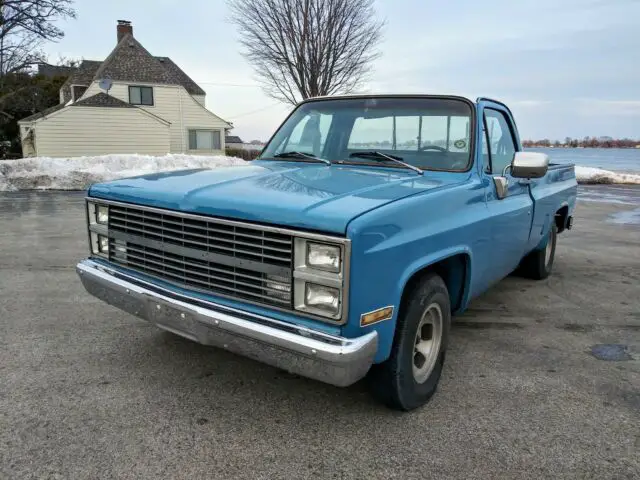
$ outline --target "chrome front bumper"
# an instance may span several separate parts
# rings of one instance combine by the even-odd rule
[[[357,338],[348,339],[295,325],[177,293],[111,269],[89,259],[79,263],[76,268],[82,282],[88,292],[98,298],[129,313],[151,322],[159,327],[203,344],[222,348],[300,375],[338,386],[348,386],[363,377],[370,368],[377,349],[377,332],[372,332]]]

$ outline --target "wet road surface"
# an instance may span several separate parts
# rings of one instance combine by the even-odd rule
[[[82,193],[18,193],[0,195],[0,478],[245,478],[398,478],[639,478],[640,470],[640,225],[614,221],[640,207],[640,188],[582,187],[574,230],[560,236],[553,277],[541,283],[510,276],[471,304],[470,310],[456,320],[440,389],[429,405],[407,415],[390,411],[372,401],[362,383],[343,390],[297,377],[223,351],[201,346],[168,334],[95,300],[83,291],[73,265],[87,253]]]

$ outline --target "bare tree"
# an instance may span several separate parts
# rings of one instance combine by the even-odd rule
[[[376,19],[372,0],[228,0],[233,21],[239,29],[240,41],[244,48],[244,55],[253,66],[266,94],[276,99],[295,104],[300,100],[315,96],[352,92],[360,85],[369,71],[371,63],[379,55],[375,48],[381,39],[384,22]]]
[[[13,78],[9,79],[11,75],[24,74],[35,63],[46,59],[41,49],[43,42],[58,40],[64,36],[63,31],[53,23],[64,18],[75,18],[75,12],[72,6],[73,0],[0,0],[0,120],[6,116],[5,107],[18,95],[24,94],[30,86],[22,85]]]
[[[72,7],[72,0],[0,0],[0,77],[9,73],[22,72],[35,61],[39,60],[42,55],[40,48],[43,41],[53,41],[58,40],[64,36],[63,31],[53,23],[57,20],[75,16],[75,12]]]

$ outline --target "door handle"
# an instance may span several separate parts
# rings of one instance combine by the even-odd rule
[[[508,194],[508,181],[507,177],[503,176],[494,176],[493,179],[496,190],[496,194],[498,199],[504,199]]]

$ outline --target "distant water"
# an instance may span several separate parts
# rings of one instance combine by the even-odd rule
[[[635,173],[640,172],[640,149],[612,149],[590,148],[531,148],[527,150],[542,152],[550,156],[552,162],[559,163],[573,163],[579,166],[592,167],[619,172],[631,172]]]

